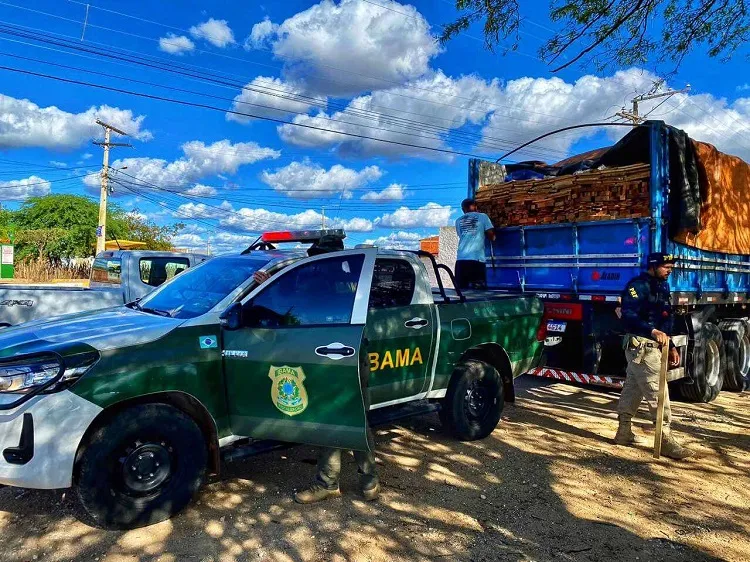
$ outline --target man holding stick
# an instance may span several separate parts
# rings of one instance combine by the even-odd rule
[[[626,333],[624,345],[628,363],[626,379],[617,408],[619,425],[614,441],[620,445],[635,445],[643,442],[632,432],[631,421],[643,399],[647,401],[651,418],[656,422],[662,352],[664,346],[669,346],[669,365],[679,366],[680,357],[670,338],[673,322],[669,287],[667,281],[672,272],[675,261],[674,256],[657,253],[648,255],[646,272],[631,280],[627,285],[622,296],[622,319]],[[661,454],[673,459],[684,459],[694,454],[691,450],[680,445],[675,441],[670,431],[671,413],[668,395],[664,402],[664,421]]]

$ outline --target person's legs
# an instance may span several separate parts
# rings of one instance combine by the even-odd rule
[[[456,284],[459,289],[467,289],[470,280],[468,275],[469,273],[467,266],[468,262],[465,260],[457,260],[455,264],[454,273],[456,281]]]
[[[617,405],[618,421],[618,429],[614,440],[616,444],[625,445],[643,444],[642,440],[632,432],[632,418],[637,412],[643,397],[642,386],[639,382],[644,376],[642,363],[635,363],[639,360],[640,350],[629,350],[625,351],[628,364],[625,382]]]
[[[487,268],[486,263],[482,262],[477,262],[479,263],[478,268],[478,280],[479,288],[483,289],[487,289]]]
[[[379,494],[380,488],[379,478],[376,469],[374,454],[368,451],[354,451],[354,456],[358,466],[359,480],[360,490],[365,498],[369,501],[377,498]]]
[[[294,499],[297,503],[301,503],[305,504],[318,502],[332,497],[340,495],[339,483],[339,479],[341,468],[341,450],[333,448],[325,448],[320,451],[318,458],[318,470],[315,479],[311,485],[295,494]]]
[[[374,453],[370,451],[355,451],[353,453],[358,466],[359,480],[360,490],[367,501],[377,499],[380,489],[379,478],[376,467]],[[370,428],[368,426],[369,443],[375,443]]]
[[[644,398],[648,405],[651,420],[655,422],[658,409],[658,399],[659,381],[661,366],[661,349],[647,349],[643,363],[645,367],[644,371],[645,375],[639,382]],[[680,445],[673,437],[671,431],[671,406],[668,393],[665,398],[662,437],[662,455],[679,460],[692,456],[693,451]]]

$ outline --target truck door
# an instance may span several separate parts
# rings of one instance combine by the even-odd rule
[[[437,322],[435,322],[433,299],[430,290],[417,291],[418,276],[411,262],[403,258],[381,256],[376,259],[370,296],[366,333],[368,341],[368,359],[370,371],[370,397],[373,405],[399,401],[427,390],[432,362],[432,352]]]
[[[303,260],[276,275],[243,301],[241,329],[222,331],[222,342],[230,421],[233,434],[252,437],[360,450],[372,449],[367,433],[365,393],[362,386],[367,384],[366,350],[362,349],[368,299],[377,249],[366,249],[340,252]]]

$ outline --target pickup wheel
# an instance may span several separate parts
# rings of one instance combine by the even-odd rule
[[[168,519],[185,507],[202,484],[206,469],[208,456],[202,432],[192,419],[172,406],[157,404],[149,404],[132,407],[117,414],[93,433],[80,453],[76,481],[78,498],[84,509],[97,526],[112,529],[131,529],[156,523]]]
[[[451,378],[440,412],[440,418],[443,426],[459,440],[468,441],[481,439],[491,434],[499,422],[504,404],[504,389],[501,376],[495,368],[484,362],[470,358],[458,365]]]
[[[683,398],[691,402],[699,402],[706,403],[711,402],[717,398],[722,388],[726,361],[723,339],[719,327],[711,323],[705,323],[702,327],[693,344],[692,357],[692,365],[688,364],[690,377],[678,381],[679,392]]]

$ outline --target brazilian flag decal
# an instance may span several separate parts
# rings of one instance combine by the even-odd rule
[[[271,388],[271,398],[277,409],[288,416],[293,416],[301,413],[307,408],[308,402],[308,398],[306,390],[303,383],[305,376],[301,367],[294,368],[287,366],[277,367],[271,366],[269,372],[269,377],[272,381]]]

